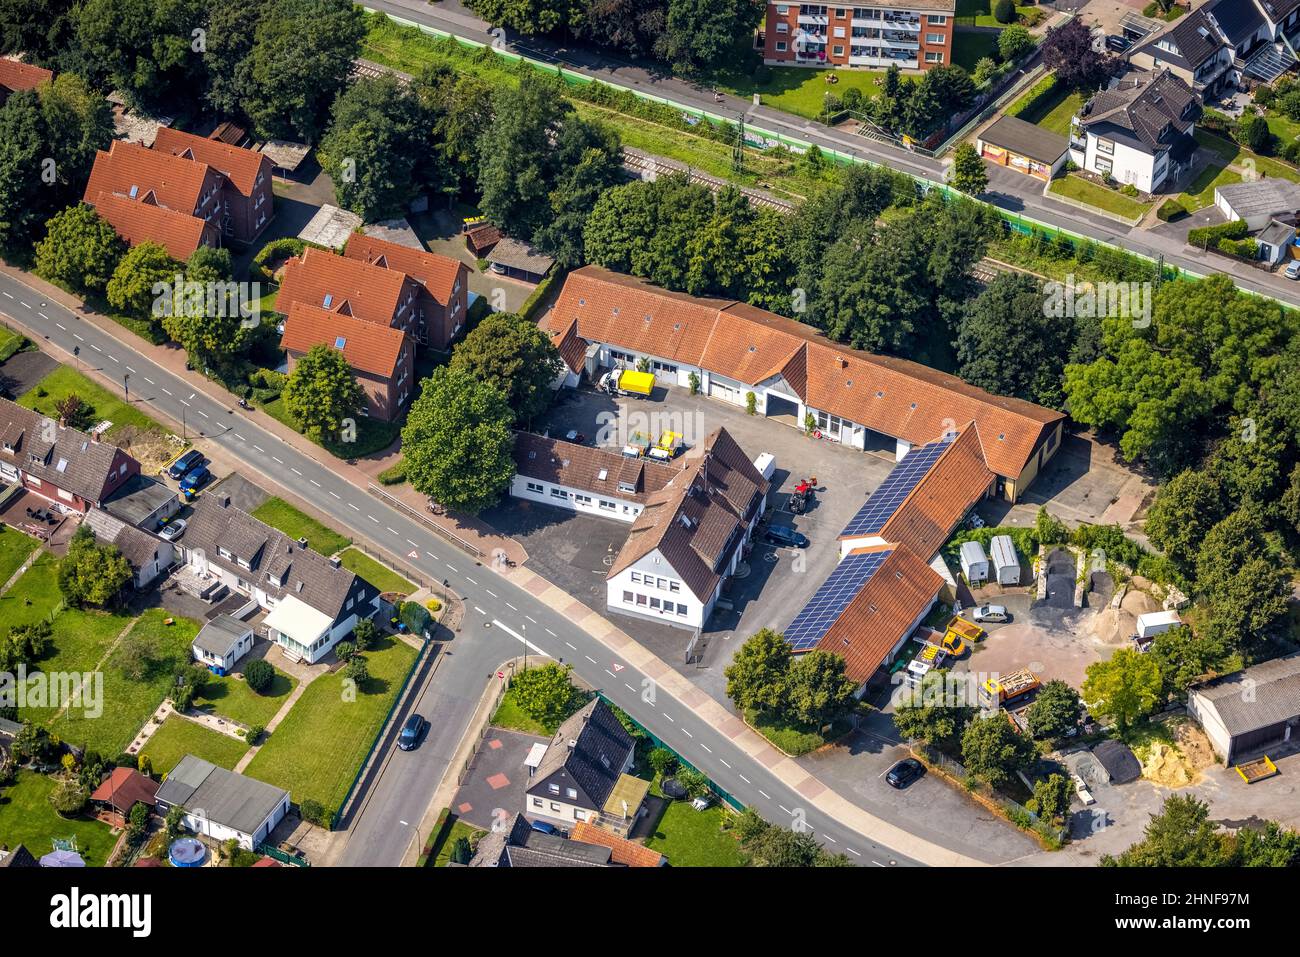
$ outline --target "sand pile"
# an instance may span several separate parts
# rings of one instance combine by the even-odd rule
[[[1197,782],[1203,769],[1215,763],[1213,753],[1203,732],[1189,722],[1180,722],[1171,728],[1176,744],[1152,743],[1143,763],[1142,777],[1161,785],[1172,788],[1186,787]]]

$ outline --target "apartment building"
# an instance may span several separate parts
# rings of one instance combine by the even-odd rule
[[[896,65],[901,69],[923,70],[952,63],[952,40],[956,8],[955,0],[910,0],[898,6],[851,6],[820,4],[769,2],[762,37],[763,60],[770,65],[797,65],[815,67],[861,67],[878,69]]]
[[[416,341],[444,352],[464,327],[469,304],[468,267],[458,260],[375,237],[360,234],[350,237],[343,251],[345,257],[405,274],[418,284]]]
[[[225,239],[241,244],[251,243],[266,227],[271,220],[273,204],[272,182],[273,164],[266,154],[162,126],[158,129],[152,148],[156,152],[164,152],[205,165],[220,172],[224,181],[219,201],[218,226]]]
[[[1240,86],[1245,78],[1264,83],[1270,82],[1296,64],[1294,43],[1300,18],[1300,0],[1210,0],[1201,4],[1166,30],[1143,43],[1130,53],[1129,61],[1133,66],[1150,70],[1168,69],[1202,97],[1213,97],[1224,91]]]

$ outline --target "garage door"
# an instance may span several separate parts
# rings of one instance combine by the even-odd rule
[[[739,390],[725,384],[711,380],[709,394],[713,397],[719,398],[734,404],[742,404],[743,398]]]

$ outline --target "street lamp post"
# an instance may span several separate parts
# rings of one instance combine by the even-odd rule
[[[123,377],[124,391],[125,397],[129,402],[129,385],[130,373],[125,373]]]

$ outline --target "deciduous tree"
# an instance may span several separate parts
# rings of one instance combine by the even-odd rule
[[[465,371],[480,381],[488,383],[504,394],[518,421],[525,423],[543,414],[553,399],[553,384],[564,365],[550,337],[534,323],[510,313],[493,313],[486,317],[454,348],[450,364],[452,368]]]
[[[325,344],[318,344],[298,359],[286,382],[283,394],[286,409],[303,426],[305,433],[318,441],[343,435],[345,420],[357,418],[365,403],[364,393],[343,353]]]
[[[1095,713],[1113,718],[1122,733],[1136,721],[1150,714],[1160,702],[1163,684],[1159,661],[1132,648],[1120,648],[1106,661],[1096,662],[1088,666],[1082,692]]]

